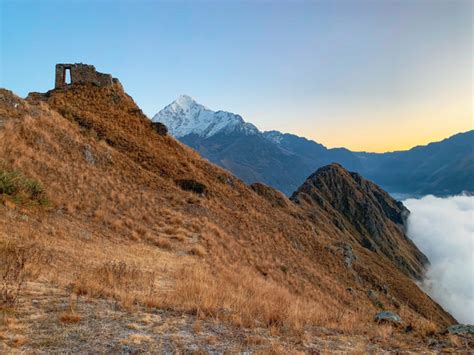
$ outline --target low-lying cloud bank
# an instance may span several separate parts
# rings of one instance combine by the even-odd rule
[[[440,198],[432,196],[426,196],[420,199],[408,199],[403,202],[411,212],[408,222],[408,235],[425,255],[430,259],[431,265],[428,271],[426,279],[422,286],[427,293],[455,317],[459,322],[474,324],[474,196],[455,196],[444,198]]]

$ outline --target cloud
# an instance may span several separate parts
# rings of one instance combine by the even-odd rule
[[[422,286],[425,291],[455,317],[459,322],[474,324],[474,196],[456,196],[441,198],[429,195],[419,199],[408,199],[403,202],[411,212],[408,222],[408,235],[425,255],[430,259],[431,265]]]

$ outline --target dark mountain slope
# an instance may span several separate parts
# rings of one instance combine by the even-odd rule
[[[291,134],[285,133],[281,133],[277,131],[269,131],[263,132],[263,136],[267,139],[271,141],[279,147],[303,159],[306,166],[306,170],[310,169],[308,175],[316,170],[316,168],[330,164],[333,162],[337,162],[347,168],[353,170],[359,170],[361,167],[360,159],[352,152],[344,148],[336,148],[328,149],[323,145],[311,140]]]
[[[395,152],[382,154],[366,153],[357,154],[364,162],[361,172],[366,177],[372,179],[390,191],[417,194],[436,194],[441,195],[461,193],[463,191],[474,191],[474,131],[463,132],[439,142],[431,143],[425,146],[418,146],[406,151]]]
[[[351,229],[354,227],[356,232],[352,234],[361,246],[373,252],[386,256],[408,275],[418,279],[422,278],[428,260],[406,236],[404,232],[405,222],[409,212],[400,202],[396,201],[387,193],[371,182],[366,180],[356,173],[349,172],[336,163],[321,168],[309,177],[301,187],[292,195],[291,199],[305,206],[311,212],[311,206],[317,205],[330,213],[334,214],[339,227]]]
[[[207,159],[234,173],[240,178],[248,183],[257,182],[261,181],[278,189],[288,195],[294,191],[293,187],[298,186],[309,173],[307,165],[300,156],[279,148],[259,134],[254,134],[250,135],[233,132],[234,133],[218,133],[210,137],[206,138],[193,134],[184,136],[180,140],[187,145],[195,149]]]
[[[154,120],[164,122],[172,127],[170,132],[183,142],[195,149],[211,161],[231,171],[248,183],[262,182],[275,187],[289,196],[304,180],[309,175],[320,167],[336,162],[351,170],[369,178],[391,193],[416,195],[429,194],[443,195],[460,193],[465,190],[474,192],[474,131],[462,133],[442,141],[404,151],[379,154],[375,153],[353,152],[344,148],[328,149],[319,143],[295,135],[273,131],[261,132],[253,125],[244,121],[240,116],[222,111],[215,112],[197,103],[189,97],[181,97],[154,116]]]

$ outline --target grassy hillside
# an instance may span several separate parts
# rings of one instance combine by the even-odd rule
[[[0,189],[0,250],[5,256],[0,264],[4,275],[0,330],[1,350],[85,351],[232,351],[255,350],[280,353],[299,350],[333,351],[428,348],[428,337],[444,337],[439,333],[456,321],[417,287],[414,281],[393,261],[400,246],[404,257],[415,259],[418,252],[415,246],[394,245],[390,256],[369,250],[357,242],[361,232],[352,226],[341,228],[337,213],[315,204],[309,211],[268,188],[251,188],[229,173],[203,159],[195,152],[168,136],[159,135],[117,81],[112,88],[76,84],[68,89],[32,95],[25,101],[6,90],[0,90],[0,142],[1,176],[14,174],[19,194]],[[397,327],[374,324],[374,314],[383,309],[393,310],[402,316],[405,325]],[[349,267],[342,243],[351,245],[355,260]],[[448,338],[447,347],[463,347],[464,343]],[[400,238],[387,235],[387,239],[400,243]],[[386,216],[383,222],[392,225]]]

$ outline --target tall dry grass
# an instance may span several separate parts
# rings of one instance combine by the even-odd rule
[[[51,256],[40,248],[33,242],[24,242],[14,239],[0,240],[0,306],[12,307],[17,301],[26,282],[37,279],[41,273],[42,269],[50,263]]]
[[[323,298],[318,302],[292,293],[286,288],[270,280],[266,280],[250,269],[233,269],[232,272],[224,270],[213,272],[207,265],[195,263],[177,270],[173,274],[173,282],[171,287],[167,289],[156,288],[155,275],[148,271],[144,271],[121,262],[109,262],[96,267],[91,270],[84,270],[76,279],[73,286],[73,292],[79,295],[113,298],[126,308],[139,304],[152,307],[166,308],[188,312],[203,318],[208,317],[225,321],[240,327],[249,328],[262,327],[295,334],[311,326],[324,326],[333,325],[335,329],[350,332],[359,331],[360,314],[348,312],[343,316],[335,309],[328,306],[334,303]]]
[[[72,292],[77,295],[87,295],[95,297],[113,298],[126,308],[129,308],[138,303],[143,302],[155,294],[155,274],[150,271],[144,271],[133,265],[129,265],[122,261],[108,261],[91,269],[84,269],[78,272],[72,284]]]

